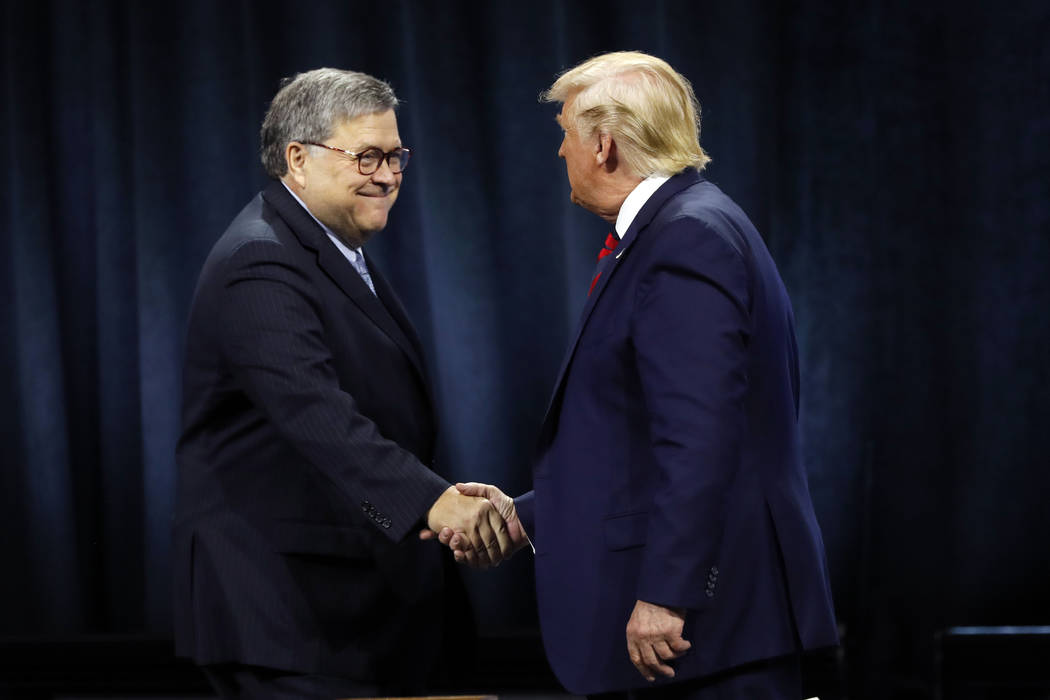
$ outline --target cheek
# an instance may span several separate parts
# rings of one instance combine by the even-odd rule
[[[568,176],[569,174],[570,179],[577,180],[579,179],[578,169],[575,162],[572,158],[566,158],[566,169]]]

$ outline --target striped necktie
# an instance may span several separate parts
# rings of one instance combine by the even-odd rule
[[[367,285],[374,295],[376,295],[375,288],[362,252],[358,249],[349,261]]]

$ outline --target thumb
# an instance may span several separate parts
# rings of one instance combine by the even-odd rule
[[[419,533],[419,539],[424,541],[433,539],[437,537],[437,533],[429,529],[422,529]]]
[[[465,483],[456,483],[455,486],[460,493],[467,496],[485,497],[488,498],[492,487],[485,484],[474,482],[469,482]]]
[[[507,527],[508,533],[515,542],[523,540],[525,538],[526,534],[520,521],[515,513],[512,518],[505,518],[505,522]]]

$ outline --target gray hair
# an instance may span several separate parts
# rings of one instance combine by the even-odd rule
[[[261,161],[268,175],[279,180],[287,171],[285,151],[290,141],[325,141],[340,123],[363,115],[374,114],[396,109],[399,103],[390,84],[364,73],[330,68],[319,68],[282,80],[282,86],[273,99],[261,126]]]

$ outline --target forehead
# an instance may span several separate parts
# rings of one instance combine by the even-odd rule
[[[400,146],[400,141],[395,113],[391,109],[383,112],[361,115],[352,119],[340,121],[332,131],[332,140],[340,146],[351,150],[365,146],[378,146],[388,149]]]
[[[571,121],[573,117],[573,108],[576,97],[578,93],[574,92],[567,96],[561,107],[559,114],[555,117],[560,126],[561,125],[563,129],[571,125]]]
[[[562,105],[561,114],[567,118],[571,116],[573,111],[574,105],[579,92],[575,91],[567,95]]]

